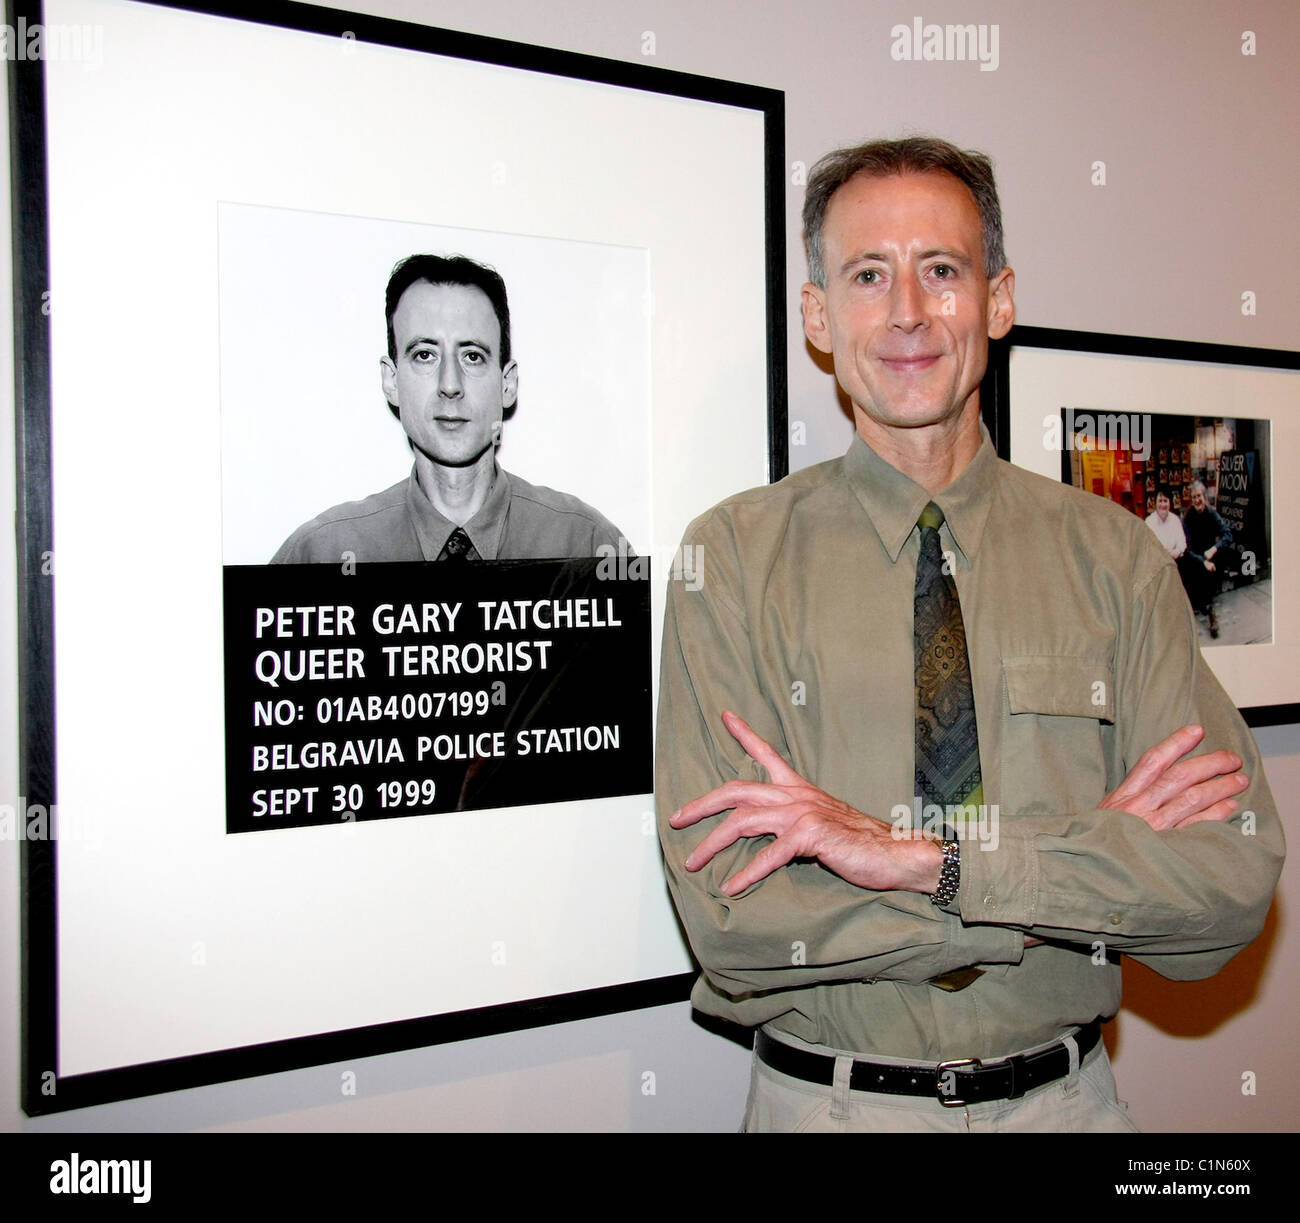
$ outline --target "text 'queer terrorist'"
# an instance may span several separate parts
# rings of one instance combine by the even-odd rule
[[[593,559],[448,565],[391,563],[343,569],[325,565],[229,566],[224,570],[227,832],[320,825],[417,814],[647,793],[652,787],[649,579],[605,577]]]

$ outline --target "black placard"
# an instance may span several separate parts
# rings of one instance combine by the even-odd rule
[[[652,791],[649,594],[648,565],[592,559],[531,562],[342,566],[229,566],[224,569],[225,616],[227,832],[239,832],[642,793]]]

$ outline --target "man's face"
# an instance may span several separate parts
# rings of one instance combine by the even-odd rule
[[[859,432],[869,435],[874,427],[908,429],[954,421],[976,392],[987,365],[988,338],[1005,336],[1014,319],[1014,275],[1006,268],[991,283],[984,274],[981,218],[970,192],[959,180],[943,172],[884,177],[855,176],[832,196],[822,232],[827,287],[803,286],[805,333],[816,348],[833,355],[837,379],[854,404]]]
[[[1191,489],[1191,501],[1193,509],[1199,512],[1204,511],[1206,507],[1206,500],[1204,490],[1198,486]]]
[[[1162,522],[1167,519],[1170,509],[1170,502],[1169,497],[1163,494],[1158,494],[1155,503],[1157,515]]]
[[[514,404],[517,393],[517,369],[514,361],[500,368],[500,325],[487,295],[475,286],[416,283],[404,291],[392,318],[397,357],[381,359],[381,380],[387,400],[398,408],[402,426],[417,449],[438,465],[457,467],[472,464],[492,448],[499,435],[503,409]]]

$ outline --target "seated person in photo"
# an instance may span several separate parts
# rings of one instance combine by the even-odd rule
[[[505,284],[496,270],[461,256],[418,254],[401,261],[392,271],[386,294],[388,352],[381,360],[381,384],[391,411],[399,418],[415,457],[411,476],[383,492],[330,508],[297,529],[276,552],[271,563],[310,563],[543,559],[596,556],[601,546],[619,547],[620,533],[602,514],[574,496],[529,483],[505,471],[495,461],[505,412],[513,408],[518,397],[518,366],[511,356],[509,309]]]
[[[1179,571],[1194,611],[1207,615],[1211,637],[1218,638],[1219,628],[1213,600],[1220,589],[1223,575],[1238,568],[1241,560],[1232,545],[1232,532],[1219,514],[1208,506],[1205,485],[1198,480],[1190,486],[1191,506],[1184,514],[1182,524],[1188,548],[1179,561]]]
[[[1178,516],[1171,513],[1171,498],[1168,489],[1162,488],[1157,492],[1154,512],[1146,517],[1145,522],[1175,561],[1187,551],[1187,543],[1182,523]]]

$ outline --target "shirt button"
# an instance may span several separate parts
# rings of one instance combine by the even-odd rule
[[[996,895],[991,891],[984,896],[983,901],[984,905],[989,906],[995,906],[997,902]]]
[[[1123,921],[1122,915],[1118,913],[1113,913],[1109,915],[1109,923],[1115,926],[1121,925]]]

